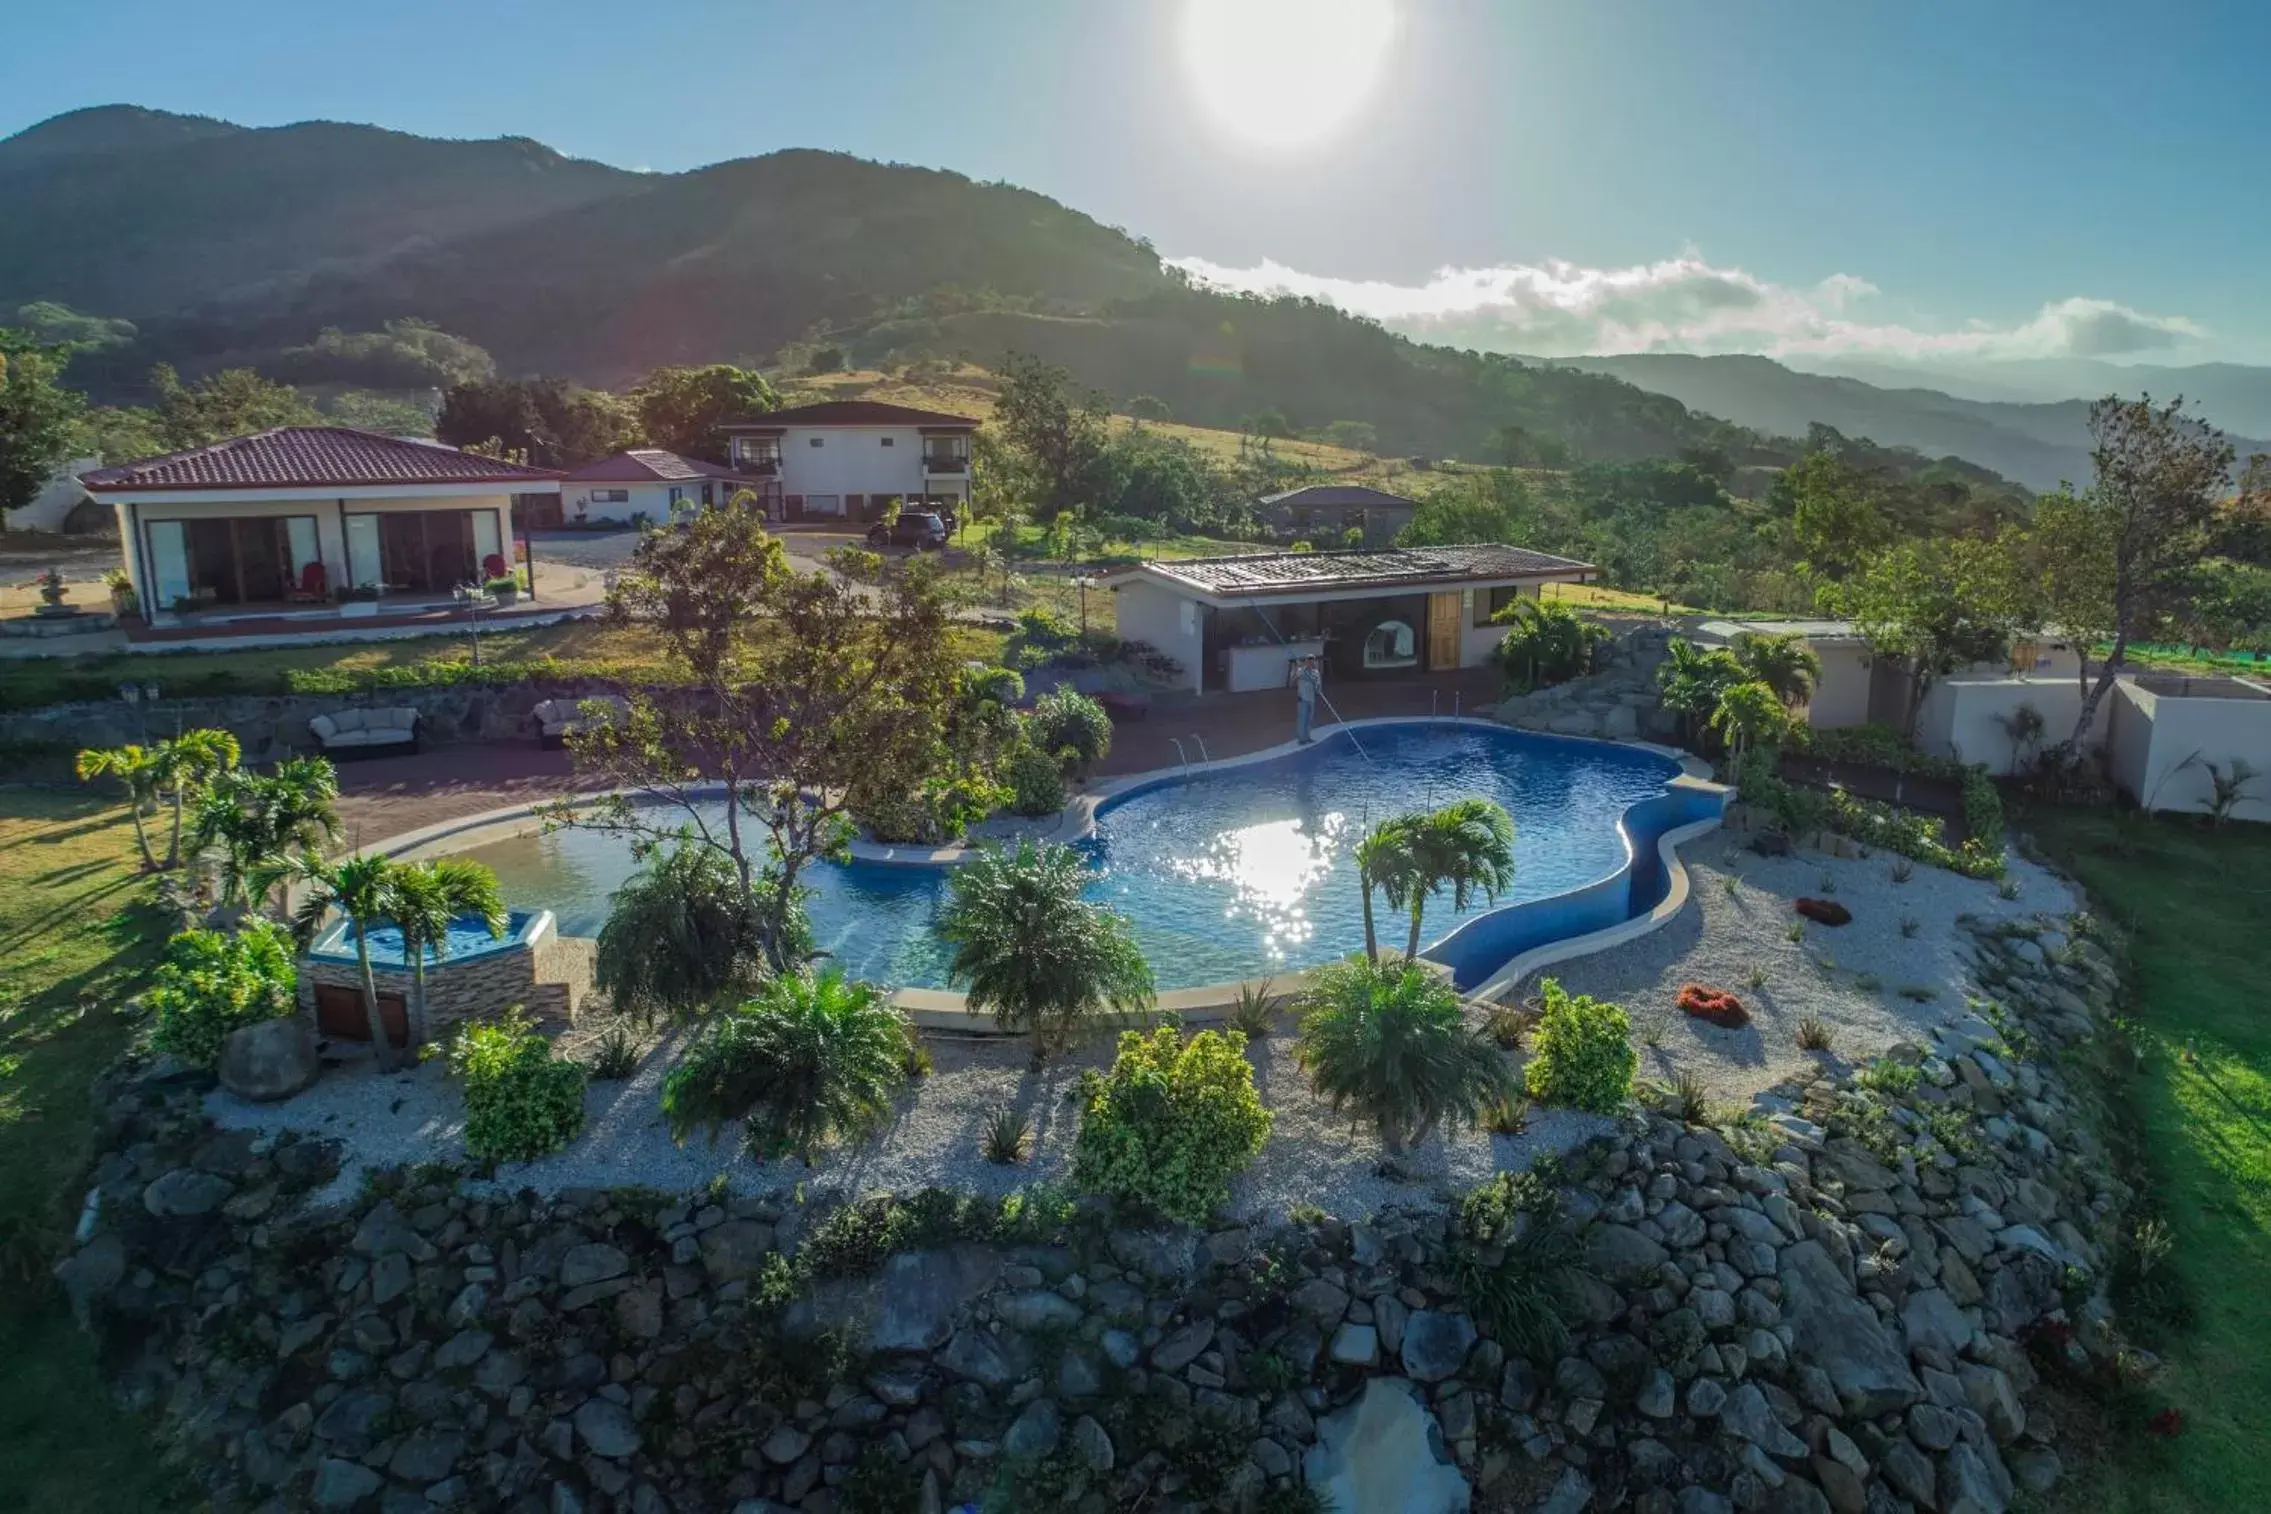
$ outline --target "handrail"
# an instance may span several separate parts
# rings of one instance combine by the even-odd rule
[[[1195,732],[1191,734],[1191,739],[1199,746],[1202,763],[1211,763],[1211,758],[1202,736]]]
[[[1182,769],[1187,773],[1190,766],[1189,759],[1180,739],[1171,736],[1167,739],[1176,747]]]

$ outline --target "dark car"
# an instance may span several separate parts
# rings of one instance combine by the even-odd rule
[[[868,530],[866,540],[871,547],[892,546],[935,550],[943,547],[949,538],[949,528],[938,513],[926,511],[902,511],[893,522],[878,522]]]

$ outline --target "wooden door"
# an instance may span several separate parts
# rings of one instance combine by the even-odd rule
[[[1459,667],[1462,632],[1462,593],[1454,592],[1430,594],[1428,608],[1428,666],[1431,671],[1451,670]]]
[[[368,1017],[358,988],[318,983],[315,988],[317,1032],[321,1037],[367,1043],[370,1038]],[[390,1045],[400,1048],[409,1044],[406,1002],[400,993],[379,992],[377,999],[381,1021],[385,1027]]]

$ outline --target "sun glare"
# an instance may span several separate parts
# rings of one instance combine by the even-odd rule
[[[1194,92],[1205,112],[1235,136],[1265,149],[1288,150],[1322,142],[1352,122],[1376,88],[1396,39],[1398,20],[1395,0],[1184,0],[1181,27],[1182,56]]]

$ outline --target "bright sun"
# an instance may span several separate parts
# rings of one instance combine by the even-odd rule
[[[1320,142],[1348,124],[1370,97],[1384,69],[1399,27],[1395,0],[1184,0],[1180,31],[1183,57],[1194,90],[1205,111],[1236,135],[1261,148],[1284,150]]]

